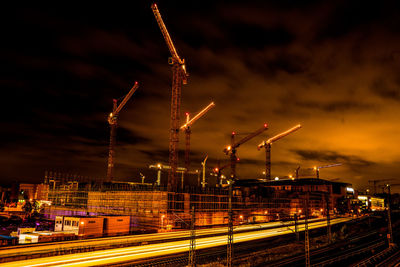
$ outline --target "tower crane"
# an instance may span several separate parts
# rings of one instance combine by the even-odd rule
[[[232,267],[233,251],[233,212],[232,207],[233,187],[233,183],[236,178],[236,165],[237,161],[236,152],[237,148],[242,144],[248,141],[262,133],[269,128],[266,122],[263,127],[248,135],[243,138],[237,142],[235,142],[235,137],[236,133],[232,131],[231,138],[231,145],[226,147],[223,151],[226,155],[230,155],[231,167],[231,174],[227,182],[229,186],[228,189],[229,194],[228,199],[228,231],[227,254],[227,266]]]
[[[217,176],[217,183],[216,181],[217,186],[220,185],[222,185],[221,173],[223,169],[227,168],[227,167],[231,166],[231,163],[226,164],[222,166],[220,166],[220,162],[218,160],[218,166],[213,169],[213,173]],[[239,158],[237,158],[237,161],[239,161]]]
[[[226,155],[230,155],[231,163],[231,179],[235,179],[236,175],[236,161],[237,163],[236,151],[239,146],[257,136],[262,133],[266,130],[268,129],[268,125],[266,122],[261,128],[254,132],[246,136],[237,142],[235,142],[235,136],[238,135],[234,132],[232,132],[231,137],[231,145],[226,147],[223,151]]]
[[[154,2],[151,7],[162,34],[165,40],[171,55],[168,61],[171,66],[172,64],[172,85],[171,108],[170,126],[169,147],[169,164],[171,167],[168,174],[168,191],[175,191],[177,188],[177,179],[176,174],[178,158],[179,127],[179,120],[181,97],[181,92],[182,84],[186,84],[188,75],[186,71],[185,60],[180,58],[166,27],[156,4]]]
[[[107,178],[107,182],[111,182],[111,181],[114,177],[114,161],[115,153],[116,133],[118,118],[118,116],[121,110],[137,89],[139,85],[137,81],[131,89],[118,106],[117,99],[113,99],[113,111],[109,114],[108,118],[108,122],[110,126],[110,138],[108,158]]]
[[[272,143],[277,141],[286,136],[301,128],[300,124],[297,125],[291,128],[286,131],[274,136],[265,141],[264,141],[257,146],[258,150],[259,150],[264,147],[265,148],[266,158],[266,169],[265,173],[266,177],[267,180],[271,180],[271,147]]]
[[[190,143],[191,127],[193,124],[195,122],[200,118],[206,114],[211,108],[215,106],[214,102],[211,102],[210,104],[198,113],[191,119],[190,120],[190,115],[187,111],[186,116],[186,123],[180,127],[180,129],[185,131],[186,140],[185,159],[185,167],[187,171],[189,171],[190,163]]]
[[[335,163],[337,164],[333,164],[321,166],[314,166],[312,169],[316,171],[316,178],[319,179],[319,175],[320,171],[319,170],[324,168],[328,168],[340,166],[343,164],[341,163]]]

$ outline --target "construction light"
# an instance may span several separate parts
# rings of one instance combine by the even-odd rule
[[[84,222],[82,220],[81,225],[84,225]]]
[[[237,134],[233,131],[232,134],[233,135]]]
[[[315,170],[317,170],[317,167],[315,166],[312,168]]]
[[[273,178],[277,181],[278,179],[279,181],[279,177],[278,177]]]
[[[159,162],[157,165],[157,168],[161,168],[161,164]]]
[[[214,172],[217,173],[219,169],[218,168],[214,168]]]

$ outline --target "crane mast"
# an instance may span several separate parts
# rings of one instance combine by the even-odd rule
[[[266,160],[266,164],[265,168],[266,168],[265,174],[267,180],[271,180],[271,147],[272,143],[279,140],[288,135],[301,128],[300,124],[297,125],[291,128],[286,131],[279,134],[259,144],[257,148],[259,150],[264,147],[265,149]]]
[[[182,84],[186,84],[188,75],[186,71],[185,63],[184,59],[181,59],[178,54],[167,29],[163,21],[160,13],[156,4],[152,4],[151,7],[156,20],[163,35],[171,55],[169,60],[169,64],[172,65],[172,84],[171,107],[170,127],[169,146],[169,164],[171,167],[168,174],[168,191],[176,191],[177,187],[177,180],[176,173],[178,158],[179,129],[179,119],[181,99],[181,90]]]
[[[114,162],[115,154],[116,134],[116,130],[118,126],[118,117],[119,113],[124,106],[131,97],[138,87],[138,82],[135,82],[134,86],[131,89],[118,106],[117,101],[118,100],[114,99],[113,100],[113,111],[109,114],[108,118],[108,122],[110,126],[110,132],[109,151],[108,155],[107,176],[107,182],[111,182],[111,181],[114,177]]]
[[[180,129],[185,131],[186,142],[185,155],[185,167],[187,171],[189,171],[190,163],[190,141],[191,129],[191,125],[208,112],[211,108],[215,106],[214,102],[211,102],[210,104],[198,113],[191,119],[189,119],[189,113],[186,113],[186,124],[182,125]]]

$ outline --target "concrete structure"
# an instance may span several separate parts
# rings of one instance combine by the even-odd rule
[[[193,187],[177,192],[167,192],[163,187],[148,185],[141,185],[130,183],[107,183],[97,184],[80,183],[75,189],[66,187],[61,185],[49,191],[49,199],[53,204],[44,211],[53,218],[58,215],[70,216],[87,215],[125,215],[130,217],[131,231],[145,230],[162,231],[179,228],[188,228],[191,220],[191,206],[195,207],[197,227],[226,224],[228,215],[228,190],[224,188],[208,188],[202,189]],[[234,225],[249,222],[262,222],[285,219],[293,219],[294,214],[302,216],[305,210],[305,196],[309,193],[309,214],[313,216],[325,216],[328,209],[330,213],[349,210],[351,206],[349,200],[355,196],[350,184],[333,182],[321,179],[311,179],[304,179],[271,181],[259,180],[240,180],[235,182],[233,190],[233,197]],[[327,201],[329,205],[327,210]]]

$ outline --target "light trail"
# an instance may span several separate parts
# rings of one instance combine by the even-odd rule
[[[20,266],[34,267],[49,266],[89,266],[111,264],[122,262],[175,254],[189,251],[189,240],[182,241],[177,241],[140,246],[106,250],[100,251],[72,254],[27,260],[6,263],[0,265],[1,266],[19,267]],[[277,228],[235,234],[234,239],[234,243],[246,242],[276,236],[288,234],[294,232],[293,226],[285,226]],[[198,238],[196,241],[196,249],[204,249],[214,247],[222,246],[227,244],[227,240],[226,236],[218,236],[214,237]],[[313,229],[321,227],[326,227],[326,221],[314,222],[309,224],[309,229]],[[335,224],[352,220],[349,218],[340,218],[331,220],[331,224]],[[300,230],[304,230],[304,225],[302,225]]]
[[[5,257],[27,255],[57,251],[76,249],[82,249],[86,247],[105,247],[115,245],[138,243],[184,238],[190,237],[190,231],[186,231],[165,232],[150,234],[124,236],[100,238],[83,240],[78,240],[59,242],[49,244],[47,243],[41,243],[22,245],[15,247],[9,247],[2,249],[0,247],[0,258]],[[256,230],[275,227],[291,225],[294,222],[290,221],[288,222],[273,222],[249,225],[239,225],[234,228],[234,232],[243,231]],[[196,236],[211,235],[221,234],[227,232],[226,227],[220,227],[216,228],[212,228],[196,230]],[[304,223],[304,219],[298,223]]]

